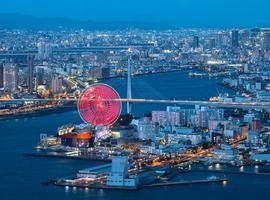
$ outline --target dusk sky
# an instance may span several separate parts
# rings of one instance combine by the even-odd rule
[[[183,23],[213,25],[217,25],[221,24],[225,26],[265,26],[270,25],[270,11],[269,13],[270,4],[270,0],[0,0],[0,13],[17,13],[31,15],[41,17],[60,17],[78,19],[100,21],[137,21],[148,22]]]

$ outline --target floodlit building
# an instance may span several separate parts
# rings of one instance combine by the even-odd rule
[[[51,56],[52,52],[52,46],[51,44],[47,44],[44,42],[39,42],[37,45],[38,49],[38,53],[37,58],[41,60],[43,60],[47,59]]]
[[[239,160],[239,155],[237,150],[230,147],[231,146],[222,145],[220,148],[216,149],[213,151],[212,152],[213,159],[214,159],[221,162],[224,161]]]
[[[259,133],[255,131],[248,131],[247,139],[247,143],[248,142],[252,144],[258,144],[259,142]]]
[[[181,112],[181,117],[180,122],[181,120],[181,125],[185,125],[187,124],[191,126],[198,127],[207,127],[208,125],[208,121],[211,120],[223,120],[224,116],[224,110],[220,109],[211,109],[204,107],[198,107],[195,109],[183,109]]]
[[[116,187],[132,187],[136,188],[138,185],[138,179],[136,175],[129,176],[128,171],[129,165],[128,161],[128,157],[126,156],[113,156],[112,161],[112,165],[111,172],[107,178],[107,186]]]
[[[152,114],[152,121],[155,123],[157,123],[162,126],[169,125],[167,124],[174,125],[179,125],[180,123],[180,113],[178,112],[161,111],[153,111]]]
[[[3,83],[4,89],[11,93],[13,93],[17,91],[18,87],[18,77],[17,66],[15,64],[11,63],[6,63],[4,64],[3,73]]]
[[[63,92],[63,88],[62,90],[63,84],[63,80],[62,78],[55,75],[56,76],[53,76],[51,85],[51,89],[53,94],[59,94]]]
[[[170,144],[188,143],[190,143],[190,145],[196,145],[202,142],[202,135],[199,133],[195,133],[193,129],[189,128],[181,127],[173,127],[172,133],[169,133],[167,136],[167,143]]]
[[[148,140],[155,141],[156,139],[156,137],[158,133],[158,125],[155,123],[151,122],[139,121],[138,126],[138,130],[139,138],[143,140]]]

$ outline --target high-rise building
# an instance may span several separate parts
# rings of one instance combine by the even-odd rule
[[[37,44],[38,50],[38,56],[37,54],[38,59],[42,59],[40,60],[44,59],[45,49],[45,43],[43,42],[41,42]]]
[[[192,48],[195,49],[199,48],[199,37],[198,36],[194,36],[193,39]]]
[[[199,127],[207,127],[208,125],[209,120],[223,120],[224,118],[224,110],[220,109],[204,109],[206,110],[201,109],[199,113]]]
[[[231,45],[231,34],[228,32],[219,32],[217,36],[217,47],[221,49],[226,48],[230,45]]]
[[[4,86],[3,72],[3,63],[0,62],[0,88],[3,88]]]
[[[35,85],[36,83],[36,88],[41,85],[44,85],[45,83],[45,72],[46,66],[40,65],[35,67],[36,76]]]
[[[219,31],[217,38],[217,44],[219,48],[222,48],[224,45],[224,33],[220,32]]]
[[[216,48],[216,39],[215,38],[211,38],[210,41],[210,49],[212,49]]]
[[[270,31],[268,31],[264,33],[264,38],[263,43],[265,44],[263,44],[265,51],[270,51]]]
[[[239,47],[239,31],[237,30],[233,30],[231,34],[232,43],[232,47]]]
[[[172,126],[172,132],[167,134],[167,138],[166,139],[168,144],[175,144],[184,143],[188,143],[192,145],[196,145],[200,143],[201,143],[202,139],[202,135],[199,133],[193,132],[195,131],[191,128],[182,127],[178,127],[174,126],[173,128]]]
[[[52,45],[50,44],[46,44],[45,47],[45,51],[44,58],[47,59],[51,57],[53,50],[52,52],[53,48],[52,50]]]
[[[38,48],[38,56],[37,54],[38,59],[42,60],[46,60],[47,59],[51,56],[52,52],[52,46],[51,44],[47,44],[44,42],[40,42],[40,44],[39,42],[37,46]]]
[[[27,58],[28,70],[28,76],[27,81],[28,91],[30,94],[33,90],[33,56],[29,55]]]
[[[11,93],[13,93],[17,91],[18,87],[18,77],[17,68],[16,64],[12,63],[5,63],[3,69],[3,83],[4,89]]]
[[[171,125],[176,126],[180,124],[180,112],[175,112],[159,111],[152,111],[152,121],[155,123],[157,123],[162,126],[169,125]]]
[[[56,74],[52,79],[51,90],[53,94],[58,94],[62,93],[63,89],[62,91],[63,81],[63,80],[62,78],[57,76]]]
[[[240,38],[240,42],[244,44],[245,43],[249,42],[250,40],[250,30],[245,30],[241,31],[239,35]]]
[[[138,128],[139,138],[143,140],[150,140],[154,142],[156,139],[156,137],[158,133],[158,125],[156,123],[150,122],[146,122],[142,120],[138,122]]]

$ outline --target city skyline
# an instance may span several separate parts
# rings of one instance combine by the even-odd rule
[[[127,199],[132,200],[153,198],[157,200],[182,198],[192,200],[201,198],[211,200],[243,199],[247,200],[268,199],[270,168],[270,25],[269,0],[136,0],[40,0],[0,0],[0,94],[1,160],[0,175],[2,182],[0,189],[0,200],[35,199],[43,200],[52,199],[103,199],[110,200]]]

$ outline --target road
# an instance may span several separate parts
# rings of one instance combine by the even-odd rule
[[[230,102],[217,102],[203,101],[183,100],[167,100],[147,99],[104,99],[103,101],[119,101],[125,103],[129,102],[130,103],[151,104],[163,104],[184,105],[197,105],[210,107],[221,108],[232,108],[251,109],[265,109],[270,110],[270,102],[250,102],[246,103]],[[78,101],[78,99],[0,99],[0,102],[15,102],[13,103],[20,102],[45,102],[52,101],[71,102]],[[98,101],[101,101],[99,98]],[[94,101],[93,99],[90,101]]]

